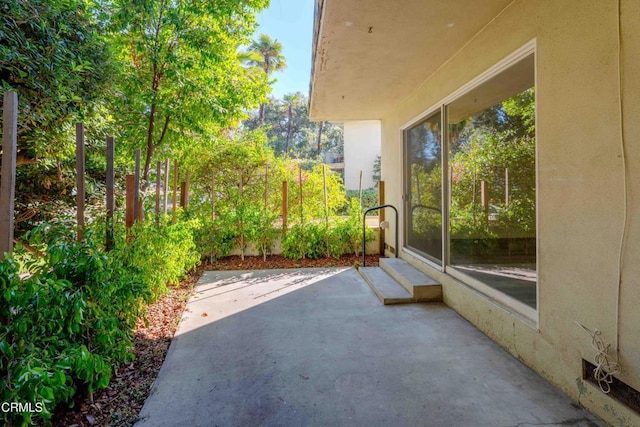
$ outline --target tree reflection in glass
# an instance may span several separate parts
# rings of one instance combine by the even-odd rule
[[[499,102],[487,105],[492,99],[483,99],[483,94],[496,94],[481,87],[476,91],[450,104],[448,108],[450,193],[449,228],[450,237],[449,264],[459,271],[503,292],[531,307],[536,309],[536,185],[535,160],[535,91],[532,86]],[[482,107],[479,112],[473,105]]]

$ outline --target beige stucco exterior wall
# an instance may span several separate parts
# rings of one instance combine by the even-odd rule
[[[618,76],[617,2],[613,0],[568,1],[548,0],[517,0],[478,34],[462,49],[400,104],[382,117],[382,178],[385,182],[387,202],[402,207],[402,125],[433,107],[458,89],[531,40],[536,39],[537,136],[539,304],[537,327],[521,320],[503,307],[465,285],[418,262],[405,252],[400,255],[442,280],[445,302],[520,359],[558,386],[591,411],[613,425],[640,426],[640,416],[581,380],[581,358],[594,362],[591,339],[574,321],[601,330],[604,341],[615,346],[619,322],[621,379],[640,391],[640,215],[640,25],[640,1],[622,0],[622,97],[627,175],[627,232],[624,249],[620,306],[617,311],[619,253],[625,213],[624,184]],[[385,239],[389,243],[394,240],[392,228]]]
[[[381,125],[379,120],[364,120],[360,121],[348,121],[343,123],[344,133],[344,175],[345,187],[349,190],[359,190],[360,172],[363,171],[363,189],[373,188],[376,184],[373,180],[373,168],[376,158],[380,155],[381,149]]]

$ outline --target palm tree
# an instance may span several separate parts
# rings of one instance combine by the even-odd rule
[[[258,39],[253,41],[249,47],[249,53],[255,53],[249,57],[247,62],[251,65],[261,68],[265,72],[267,76],[286,67],[285,57],[282,54],[282,44],[276,40],[272,40],[268,35],[262,34]],[[259,121],[261,125],[264,123],[265,108],[265,104],[261,103],[259,111]]]

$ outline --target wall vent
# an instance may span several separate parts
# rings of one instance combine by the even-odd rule
[[[611,391],[607,394],[617,400],[631,409],[640,415],[640,392],[614,377],[610,386]],[[595,385],[599,388],[598,384],[594,376],[594,373],[596,366],[589,362],[583,359],[582,362],[582,378],[587,381]]]

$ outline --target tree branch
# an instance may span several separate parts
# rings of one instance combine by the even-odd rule
[[[155,145],[156,148],[160,146],[162,143],[166,134],[170,120],[170,115],[166,115],[165,120],[165,121],[160,137]]]

